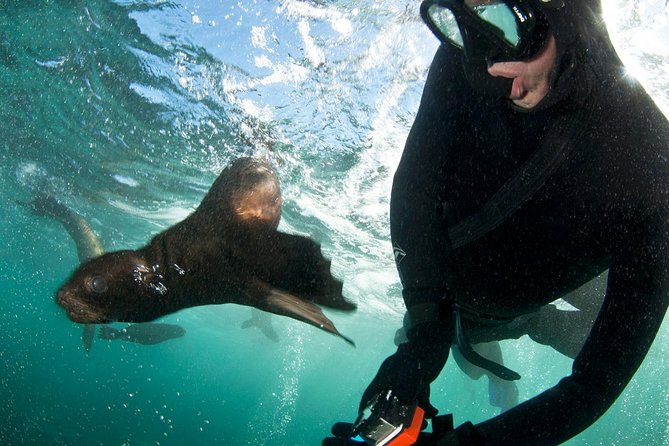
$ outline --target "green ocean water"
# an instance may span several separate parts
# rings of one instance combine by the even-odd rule
[[[285,1],[56,1],[0,0],[0,263],[0,445],[317,445],[335,420],[353,420],[360,395],[383,359],[394,350],[393,333],[401,325],[402,305],[389,242],[387,216],[391,179],[414,115],[436,43],[418,19],[417,2]],[[314,328],[286,318],[272,317],[280,342],[273,342],[257,330],[240,328],[251,315],[249,308],[230,305],[188,309],[161,320],[184,327],[186,336],[153,346],[96,339],[89,354],[83,348],[81,327],[69,321],[52,296],[78,263],[75,246],[63,228],[51,220],[32,215],[17,202],[28,202],[36,191],[50,193],[87,218],[107,250],[136,248],[193,210],[221,169],[232,159],[249,154],[264,156],[277,167],[285,199],[282,230],[310,235],[321,243],[348,295],[360,308],[352,315],[327,312],[341,331],[356,341],[356,348]],[[612,409],[568,445],[669,445],[669,324],[666,320],[641,369]],[[518,387],[523,401],[569,374],[571,360],[525,339],[502,343],[506,363],[524,375]],[[486,378],[473,382],[450,363],[432,388],[433,402],[443,412],[454,412],[456,423],[485,420],[498,412],[488,402]],[[662,37],[668,12],[659,2],[615,2],[624,17],[615,37],[629,43],[649,32]],[[658,39],[654,48],[625,47],[631,65],[666,111],[669,55]]]

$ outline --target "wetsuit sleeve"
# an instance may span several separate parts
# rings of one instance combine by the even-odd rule
[[[453,299],[448,290],[449,276],[447,265],[449,244],[447,237],[447,222],[444,215],[444,206],[447,200],[448,160],[452,153],[450,149],[458,140],[457,131],[458,111],[456,93],[461,86],[452,78],[461,54],[449,47],[442,46],[433,60],[421,101],[418,113],[408,137],[402,157],[394,178],[391,198],[390,215],[391,234],[397,267],[403,286],[403,295],[412,323],[412,328],[407,334],[412,354],[425,364],[430,364],[430,370],[424,370],[428,382],[436,378],[446,362],[453,335]],[[422,311],[413,311],[420,306]],[[414,318],[420,312],[420,318]]]
[[[642,362],[660,327],[667,309],[669,282],[669,228],[665,218],[658,218],[658,224],[645,226],[646,237],[633,248],[616,254],[610,269],[606,298],[584,347],[574,362],[571,375],[561,380],[558,385],[519,405],[506,413],[473,427],[465,425],[459,429],[463,437],[479,438],[472,444],[519,445],[554,445],[565,441],[587,428],[607,410],[621,393]]]
[[[396,262],[405,293],[420,290],[438,290],[439,298],[448,287],[449,275],[446,267],[448,254],[447,223],[443,211],[448,199],[448,171],[449,159],[453,154],[452,148],[458,141],[458,114],[457,99],[459,84],[454,74],[459,55],[454,49],[442,45],[434,59],[427,79],[419,110],[406,142],[403,154],[394,177],[390,208],[390,227]]]

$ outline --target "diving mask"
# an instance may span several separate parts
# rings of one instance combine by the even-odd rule
[[[485,62],[489,65],[497,62],[525,60],[532,58],[543,48],[547,39],[549,26],[544,14],[528,0],[425,0],[421,5],[420,11],[423,19],[432,32],[443,42],[453,45],[464,50],[466,60],[473,62]]]

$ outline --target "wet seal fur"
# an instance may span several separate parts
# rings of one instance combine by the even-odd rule
[[[200,305],[234,303],[249,306],[302,321],[339,336],[352,344],[351,340],[341,334],[316,304],[343,311],[352,311],[357,307],[342,296],[342,283],[330,274],[331,262],[323,257],[319,245],[309,238],[277,231],[282,203],[280,188],[275,173],[266,162],[253,158],[239,158],[222,171],[194,213],[155,237],[144,248],[106,253],[83,263],[57,293],[56,300],[72,320],[79,323],[146,322],[182,309]]]

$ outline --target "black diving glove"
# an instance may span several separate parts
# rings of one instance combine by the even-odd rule
[[[440,315],[439,305],[433,304],[409,306],[408,312],[411,316],[404,323],[404,329],[406,333],[407,342],[399,344],[396,352],[384,360],[374,378],[363,394],[359,408],[359,414],[380,394],[392,390],[394,396],[401,402],[408,405],[416,403],[425,411],[425,418],[429,419],[435,416],[438,410],[429,403],[430,390],[428,385],[435,380],[443,368],[447,360],[453,335],[454,325],[454,318],[452,313],[446,316]],[[404,299],[409,301],[406,290]],[[429,315],[428,319],[425,314]]]
[[[417,403],[425,412],[425,418],[431,418],[436,415],[438,411],[429,401],[430,393],[430,382],[434,379],[429,371],[438,367],[437,376],[443,365],[433,364],[437,358],[427,358],[429,364],[419,358],[411,343],[400,344],[395,353],[384,360],[375,377],[365,391],[362,396],[359,408],[359,414],[372,403],[377,396],[389,390],[402,402],[406,404]]]
[[[387,395],[389,391],[395,396],[399,404],[410,407],[417,405],[425,412],[424,419],[434,418],[438,411],[429,401],[430,391],[429,385],[439,374],[445,364],[448,354],[452,337],[452,325],[441,321],[433,321],[420,324],[411,328],[408,334],[409,341],[399,345],[397,351],[382,363],[377,374],[363,394],[359,408],[359,414],[372,405],[380,395]],[[363,444],[350,439],[354,431],[351,423],[336,423],[332,429],[333,437],[325,438],[323,445],[331,446],[344,445],[359,445]],[[436,443],[430,443],[430,434],[421,433],[415,444],[428,446]]]

